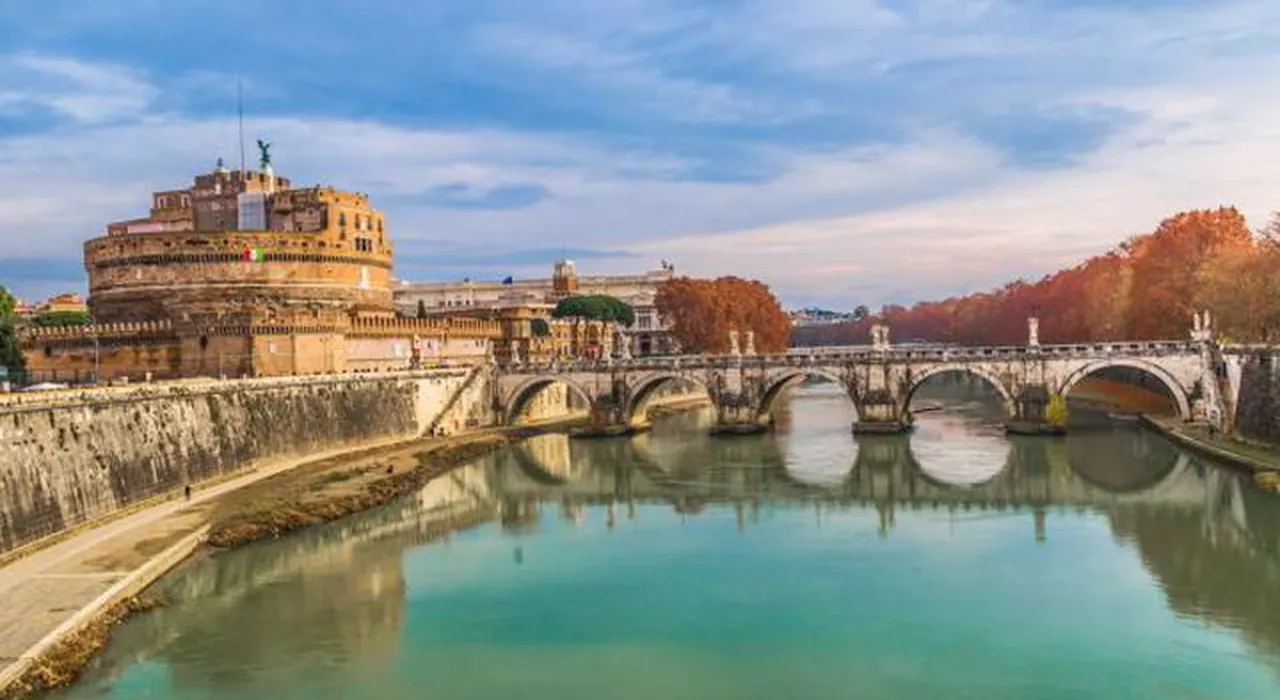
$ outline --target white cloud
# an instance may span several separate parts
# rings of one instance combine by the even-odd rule
[[[19,54],[0,58],[0,111],[18,108],[34,108],[52,111],[78,122],[87,124],[138,114],[151,104],[159,91],[131,71],[120,67],[96,64],[64,57],[29,54]]]
[[[1242,0],[1140,13],[1094,3],[1041,13],[1013,0],[923,0],[917,3],[749,0],[717,14],[678,0],[623,0],[605,5],[568,1],[484,11],[487,21],[462,32],[494,72],[511,65],[520,80],[539,70],[547,88],[644,119],[692,126],[696,138],[719,139],[711,151],[765,166],[757,181],[708,181],[690,177],[710,156],[645,135],[474,127],[416,128],[364,120],[284,115],[250,121],[249,133],[274,141],[277,170],[303,185],[318,180],[369,192],[390,217],[400,243],[450,240],[475,249],[573,247],[633,250],[640,258],[583,261],[583,271],[629,269],[667,257],[691,274],[743,274],[767,280],[789,299],[841,306],[952,294],[1054,269],[1115,244],[1183,208],[1236,204],[1257,221],[1275,206],[1280,170],[1280,62],[1267,52],[1280,30],[1280,2]],[[28,52],[0,59],[0,115],[43,109],[75,122],[52,131],[0,138],[0,227],[42,232],[12,243],[10,254],[68,257],[109,220],[145,213],[150,190],[181,185],[220,156],[237,160],[235,123],[156,111],[158,106],[184,104],[183,92],[231,84],[220,73],[196,72],[154,86],[130,68]],[[1012,151],[972,137],[965,120],[972,112],[1017,118],[1023,109],[1061,117],[1114,109],[1127,115],[1092,152],[1079,151],[1054,170],[1022,168]],[[879,144],[852,132],[845,138],[771,140],[739,133],[817,116],[874,120],[899,137]],[[519,209],[444,209],[414,198],[435,188],[458,185],[480,194],[518,185],[551,196]],[[906,102],[877,102],[857,89],[890,84]],[[958,60],[937,73],[919,72],[918,64]],[[279,96],[280,86],[264,83],[254,91]]]
[[[1279,79],[1245,84],[1107,95],[1108,103],[1141,110],[1147,117],[1109,139],[1101,148],[1070,169],[1039,173],[1010,171],[981,188],[933,202],[917,202],[871,213],[708,236],[695,235],[641,246],[709,274],[738,273],[769,279],[785,294],[849,306],[856,302],[882,302],[892,297],[929,298],[997,284],[1006,279],[1042,274],[1113,247],[1131,234],[1151,231],[1163,217],[1184,209],[1236,205],[1256,224],[1280,203],[1280,117]],[[854,269],[836,263],[849,260]]]

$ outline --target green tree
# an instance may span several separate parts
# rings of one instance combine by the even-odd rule
[[[16,301],[6,288],[0,286],[0,365],[6,368],[11,379],[20,378],[25,372],[25,358],[21,350],[17,335],[16,320],[14,316]]]
[[[21,378],[25,373],[25,358],[19,344],[16,327],[12,317],[0,318],[0,366],[7,368],[9,377],[12,380]]]
[[[30,321],[33,326],[42,327],[54,327],[90,324],[90,317],[87,312],[79,311],[49,311],[34,316]]]
[[[859,322],[867,319],[870,315],[870,309],[865,305],[857,305],[853,311],[852,317],[855,322]]]
[[[552,312],[554,318],[582,318],[600,321],[615,322],[628,327],[634,324],[635,319],[633,307],[621,300],[608,295],[570,296],[560,301]]]
[[[419,299],[417,303],[417,319],[423,319],[427,318],[427,312],[424,300]]]
[[[550,327],[547,321],[541,318],[536,318],[531,320],[531,332],[536,337],[545,337],[550,335]]]

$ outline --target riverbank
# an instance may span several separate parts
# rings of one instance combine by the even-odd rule
[[[265,482],[238,498],[223,500],[213,514],[206,544],[214,549],[229,549],[263,539],[277,537],[312,526],[334,521],[384,504],[418,490],[427,483],[456,467],[479,458],[509,443],[565,426],[558,423],[541,427],[487,430],[332,465],[319,469],[281,475]]]
[[[0,593],[7,601],[0,613],[0,700],[22,698],[71,683],[109,640],[112,629],[134,612],[155,605],[143,593],[149,585],[193,554],[234,547],[337,519],[386,503],[417,488],[452,468],[517,439],[564,427],[572,420],[527,427],[482,429],[456,436],[363,447],[247,474],[194,494],[190,501],[167,502],[68,538],[0,569]]]
[[[158,604],[146,596],[145,589],[174,567],[194,555],[207,555],[347,517],[412,493],[434,479],[507,444],[542,433],[563,430],[582,422],[585,416],[577,414],[532,425],[477,429],[450,437],[387,441],[272,464],[196,489],[189,501],[172,494],[98,526],[69,533],[24,557],[0,568],[0,592],[8,601],[0,613],[0,700],[22,698],[72,683],[108,642],[113,628],[134,613]],[[707,401],[696,398],[665,401],[658,407],[666,414],[695,409]]]
[[[1154,416],[1142,415],[1143,424],[1161,433],[1174,442],[1201,455],[1257,473],[1280,473],[1280,448],[1210,431],[1206,425],[1179,422],[1172,419]]]

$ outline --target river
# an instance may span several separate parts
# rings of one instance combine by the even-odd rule
[[[1280,499],[1258,492],[1246,478],[1186,454],[1161,437],[1134,427],[1098,425],[1062,438],[1007,439],[992,419],[991,405],[941,388],[936,398],[947,410],[921,412],[911,437],[852,438],[850,405],[832,386],[798,390],[769,436],[709,438],[707,413],[674,415],[636,438],[580,441],[549,434],[513,446],[429,484],[418,496],[329,526],[190,563],[157,584],[173,604],[127,622],[81,681],[51,697],[186,700],[329,698],[584,698],[779,698],[1179,699],[1280,698]]]

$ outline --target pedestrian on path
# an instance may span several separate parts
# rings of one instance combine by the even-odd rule
[[[184,488],[184,494],[185,500],[189,501],[191,498],[192,490],[190,484],[186,484]]]

